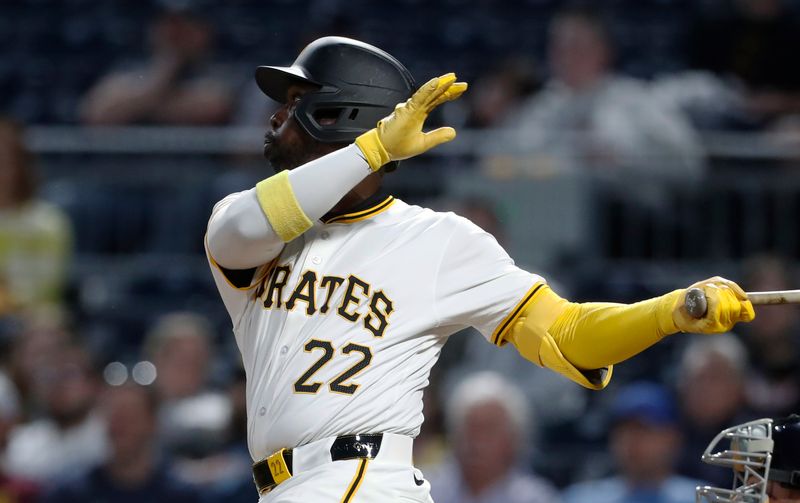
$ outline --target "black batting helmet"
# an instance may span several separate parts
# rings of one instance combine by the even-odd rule
[[[775,420],[773,427],[773,439],[775,443],[772,460],[769,471],[769,479],[796,488],[800,488],[800,415],[792,415],[786,418]]]
[[[396,105],[408,99],[417,87],[409,71],[395,58],[384,51],[366,43],[347,38],[330,36],[317,39],[304,48],[290,67],[259,66],[256,71],[256,81],[262,91],[272,99],[281,103],[286,102],[288,89],[292,84],[303,83],[317,87],[303,96],[294,112],[295,119],[307,133],[317,141],[327,143],[350,143],[361,134],[375,127],[378,121],[391,113]],[[330,119],[322,124],[320,118]]]

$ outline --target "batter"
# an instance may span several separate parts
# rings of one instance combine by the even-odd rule
[[[255,79],[264,93],[283,104],[271,118],[263,152],[277,173],[248,190],[228,196],[215,206],[208,225],[206,248],[213,275],[230,317],[247,374],[248,441],[261,502],[430,502],[429,485],[411,463],[412,445],[422,423],[422,396],[430,371],[449,335],[466,327],[476,327],[492,345],[513,344],[522,356],[592,389],[602,389],[610,381],[613,365],[638,353],[669,334],[680,332],[726,332],[737,322],[755,317],[745,294],[736,284],[718,277],[694,284],[708,296],[708,312],[703,319],[692,319],[683,308],[684,289],[636,304],[572,303],[554,293],[541,276],[519,269],[492,236],[461,216],[410,205],[381,191],[381,178],[401,161],[456,138],[452,127],[423,132],[424,121],[435,107],[459,97],[468,87],[449,73],[417,87],[409,71],[391,55],[365,43],[340,37],[324,37],[309,44],[290,67],[258,67]]]

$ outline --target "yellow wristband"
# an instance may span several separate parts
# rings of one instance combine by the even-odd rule
[[[372,129],[356,138],[355,143],[363,153],[372,171],[377,171],[391,160],[388,153],[379,139],[377,129]]]
[[[274,231],[283,241],[288,243],[312,227],[313,223],[303,211],[298,202],[289,181],[288,171],[283,171],[256,184],[256,192],[258,201]]]

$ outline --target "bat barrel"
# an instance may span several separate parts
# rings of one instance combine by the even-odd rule
[[[748,292],[748,297],[752,304],[757,305],[782,304],[800,303],[800,290],[787,290],[783,291]]]

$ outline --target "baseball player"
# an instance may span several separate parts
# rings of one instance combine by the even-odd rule
[[[710,443],[702,458],[706,463],[733,469],[734,477],[732,488],[728,489],[706,486],[697,488],[697,502],[786,503],[800,503],[800,416],[793,415],[782,419],[762,419],[738,425],[723,431]]]
[[[695,284],[708,295],[708,313],[702,320],[689,317],[683,306],[684,290],[634,304],[572,303],[553,292],[541,276],[519,269],[492,237],[464,218],[408,204],[381,191],[381,178],[401,161],[455,138],[455,130],[446,127],[423,133],[423,124],[433,108],[459,97],[468,87],[449,73],[417,87],[409,71],[388,53],[367,44],[346,38],[324,37],[309,44],[289,67],[260,66],[255,79],[264,93],[283,104],[271,117],[263,152],[277,173],[248,190],[230,195],[215,206],[208,225],[206,247],[214,277],[230,317],[247,374],[248,440],[255,481],[263,502],[430,502],[429,485],[412,465],[412,443],[423,421],[422,396],[430,371],[449,335],[468,326],[476,327],[492,345],[513,344],[522,356],[592,389],[603,389],[611,378],[612,365],[632,356],[675,332],[723,332],[755,315],[745,293],[732,282],[717,277]]]

